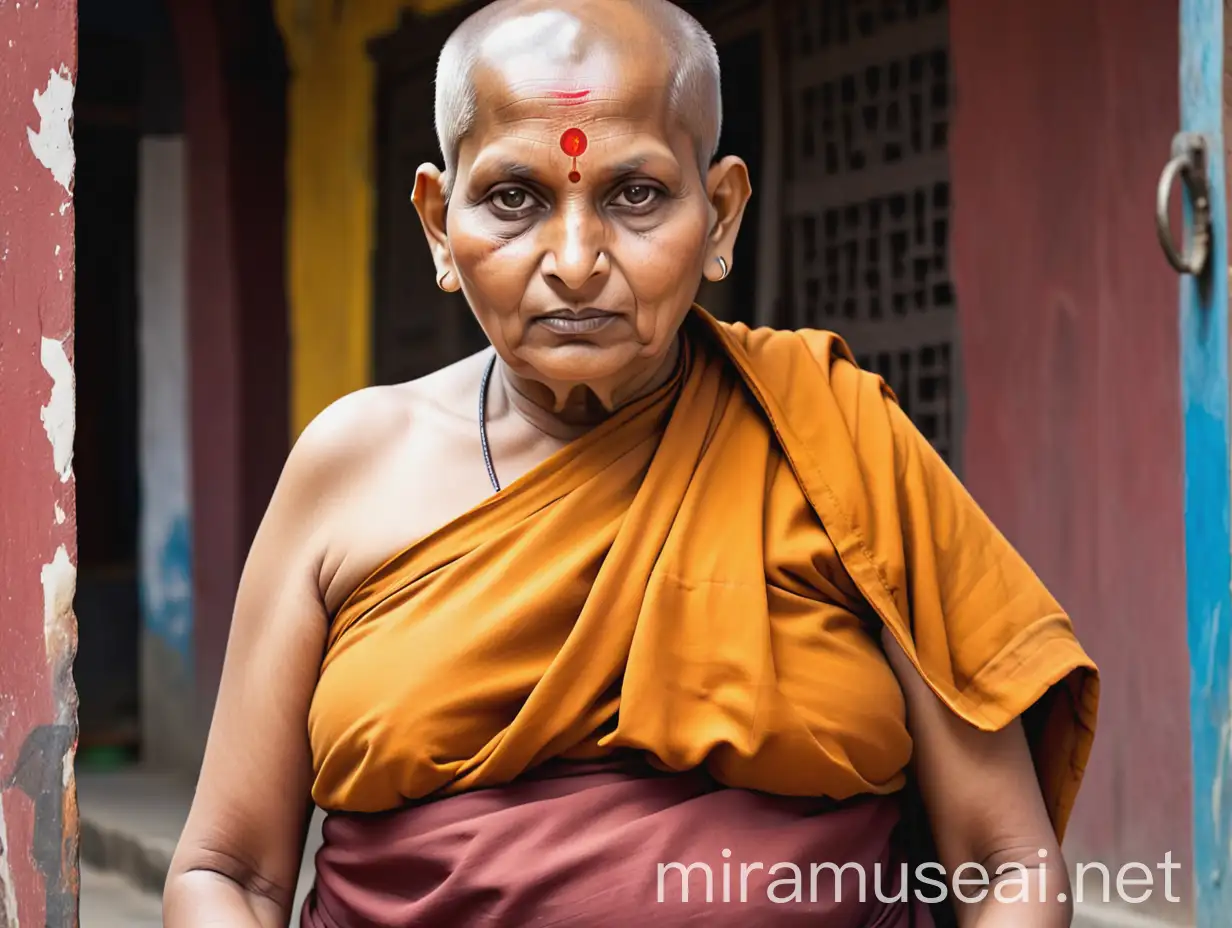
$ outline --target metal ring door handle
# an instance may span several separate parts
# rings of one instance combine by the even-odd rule
[[[1194,134],[1184,133],[1176,137],[1173,144],[1173,157],[1162,171],[1157,189],[1156,224],[1160,244],[1170,265],[1179,273],[1201,276],[1209,259],[1211,230],[1209,192],[1206,175],[1206,159],[1205,140]],[[1193,227],[1187,252],[1176,244],[1169,219],[1169,199],[1178,175],[1182,181],[1191,198]]]

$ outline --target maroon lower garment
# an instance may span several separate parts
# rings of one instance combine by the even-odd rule
[[[597,763],[553,763],[515,784],[434,800],[375,815],[330,814],[324,824],[324,844],[316,858],[316,882],[301,914],[300,928],[522,928],[664,926],[825,926],[829,928],[933,928],[926,906],[916,899],[882,902],[901,893],[904,859],[899,839],[900,797],[864,797],[846,802],[777,797],[745,790],[724,788],[703,773],[663,774],[626,760]],[[838,882],[836,869],[812,869],[824,863],[859,865],[863,872],[864,901],[859,870],[848,866]],[[689,872],[688,902],[683,900],[682,870],[697,863]],[[797,883],[789,866],[766,872],[779,863],[796,864],[801,874]]]

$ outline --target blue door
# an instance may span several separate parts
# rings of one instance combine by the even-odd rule
[[[1161,200],[1174,179],[1184,191],[1184,224],[1171,230],[1161,216],[1161,242],[1180,275],[1180,332],[1185,474],[1185,546],[1194,808],[1194,875],[1198,928],[1232,924],[1232,772],[1228,765],[1232,725],[1229,685],[1229,659],[1232,646],[1232,541],[1229,534],[1229,442],[1227,210],[1224,153],[1224,5],[1216,0],[1181,0],[1181,132],[1174,143],[1172,163],[1161,179]]]

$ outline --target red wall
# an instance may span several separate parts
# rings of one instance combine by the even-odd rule
[[[954,194],[953,246],[967,403],[963,475],[972,491],[1065,603],[1102,672],[1101,724],[1069,844],[1069,857],[1158,862],[1171,849],[1190,877],[1190,773],[1183,544],[1181,427],[1178,364],[1177,281],[1156,243],[1152,217],[1155,185],[1179,122],[1177,3],[1099,0],[953,0],[951,29],[958,101],[951,142]]]
[[[188,166],[188,302],[191,369],[194,663],[202,723],[209,721],[220,678],[236,590],[249,547],[284,462],[290,433],[287,307],[285,289],[285,61],[268,0],[169,0],[183,76]]]
[[[194,668],[201,705],[199,723],[208,723],[243,555],[241,538],[242,448],[240,433],[243,409],[240,377],[241,319],[235,268],[235,229],[230,210],[232,186],[229,168],[230,127],[228,123],[222,35],[212,0],[169,0],[182,74],[187,162],[187,284],[191,427],[193,623]]]
[[[77,821],[72,769],[77,729],[76,696],[71,673],[77,629],[72,610],[76,562],[75,485],[70,472],[73,435],[73,230],[71,145],[65,130],[76,72],[76,3],[72,0],[45,0],[41,3],[0,3],[0,176],[0,842],[0,923],[15,904],[13,925],[76,925]],[[55,112],[48,104],[57,99],[49,84],[65,94]]]

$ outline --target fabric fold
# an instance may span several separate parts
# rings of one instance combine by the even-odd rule
[[[1098,702],[1098,676],[1063,610],[908,420],[881,379],[858,369],[842,341],[829,333],[756,330],[720,323],[696,307],[686,322],[682,364],[668,384],[556,454],[494,497],[396,555],[361,584],[335,616],[310,716],[317,804],[339,813],[368,813],[514,783],[547,763],[637,752],[658,770],[701,773],[728,787],[781,797],[822,797],[835,801],[894,793],[902,788],[912,749],[901,690],[880,648],[878,629],[884,623],[941,699],[974,726],[995,730],[1023,714],[1053,825],[1062,836],[1091,746]]]

